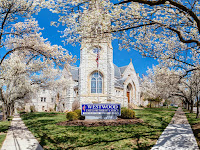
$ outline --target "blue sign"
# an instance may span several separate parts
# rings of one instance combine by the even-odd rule
[[[101,103],[103,104],[82,104],[82,109],[81,114],[85,116],[86,115],[103,115],[101,114],[113,115],[120,116],[121,114],[121,105],[119,104],[105,104]]]

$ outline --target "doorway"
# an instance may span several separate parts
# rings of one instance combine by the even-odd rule
[[[133,89],[131,84],[129,83],[127,86],[127,95],[126,95],[128,99],[128,103],[131,103],[132,93],[132,89]]]
[[[130,103],[130,93],[131,92],[127,91],[128,103]]]

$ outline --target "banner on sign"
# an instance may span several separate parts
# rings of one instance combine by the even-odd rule
[[[105,114],[110,115],[108,114],[113,115],[120,116],[121,114],[121,105],[119,104],[82,104],[81,114],[85,116],[88,115],[100,115]]]

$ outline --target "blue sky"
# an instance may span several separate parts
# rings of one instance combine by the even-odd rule
[[[49,10],[45,9],[42,10],[36,15],[34,17],[38,22],[41,28],[44,28],[43,32],[42,30],[43,37],[49,39],[47,40],[51,42],[51,44],[55,44],[63,46],[66,49],[73,55],[76,55],[78,59],[79,57],[80,59],[80,45],[75,46],[75,47],[69,44],[68,45],[64,45],[63,41],[62,43],[63,38],[61,38],[62,34],[57,31],[62,31],[66,28],[64,26],[60,26],[57,28],[53,26],[50,26],[51,21],[57,21],[58,19],[58,14],[52,14]],[[150,67],[150,69],[154,63],[154,65],[158,64],[158,62],[152,58],[143,58],[138,52],[133,49],[130,51],[129,52],[125,50],[120,51],[118,48],[118,44],[117,40],[116,40],[112,42],[113,50],[114,50],[113,54],[113,58],[114,64],[115,64],[120,67],[123,66],[127,65],[130,63],[130,59],[132,59],[132,62],[134,66],[136,73],[139,73],[140,77],[142,77],[142,74],[146,74],[147,68]],[[79,60],[76,60],[78,61],[74,64],[77,66],[79,66]]]

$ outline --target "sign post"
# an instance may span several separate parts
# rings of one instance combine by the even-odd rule
[[[81,114],[86,117],[84,118],[87,119],[116,119],[118,118],[116,117],[121,115],[121,105],[119,104],[106,104],[100,103],[102,104],[82,104]]]

